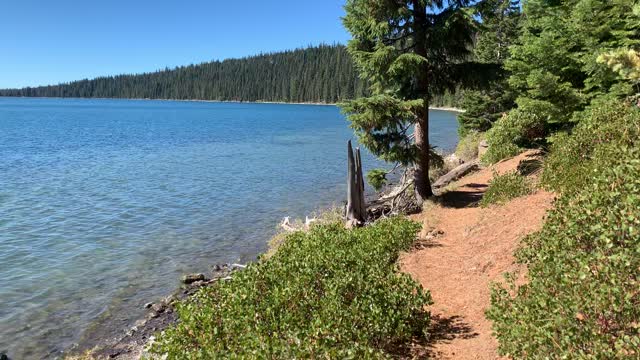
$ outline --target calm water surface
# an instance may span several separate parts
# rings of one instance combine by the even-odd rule
[[[341,203],[346,193],[346,142],[353,134],[336,106],[67,99],[32,99],[0,98],[0,349],[16,359],[55,358],[61,351],[100,329],[121,329],[143,314],[142,303],[163,297],[177,287],[180,274],[196,271],[204,272],[214,263],[251,261],[263,249],[283,216],[304,217],[315,209]],[[453,148],[457,142],[455,113],[431,111],[431,142],[445,150]],[[368,153],[364,156],[365,171],[378,164]]]

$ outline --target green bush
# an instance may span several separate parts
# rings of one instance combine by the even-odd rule
[[[154,352],[168,354],[168,359],[257,358],[387,358],[390,352],[418,336],[425,337],[429,319],[426,308],[431,302],[429,294],[407,275],[399,273],[396,263],[399,251],[407,249],[413,241],[420,225],[405,219],[393,218],[377,222],[372,226],[348,231],[337,225],[316,225],[307,233],[302,232],[292,233],[269,260],[259,262],[234,275],[233,279],[202,290],[190,300],[177,306],[181,322],[163,333],[154,346]]]
[[[606,157],[617,157],[615,150],[606,152],[605,147],[618,148],[622,146],[633,146],[639,144],[640,136],[640,111],[636,108],[626,105],[619,101],[613,100],[607,100],[604,102],[595,104],[577,117],[579,123],[571,135],[565,133],[556,135],[553,139],[550,154],[545,162],[542,178],[542,182],[545,187],[561,193],[578,190],[589,183],[597,174],[595,162],[607,162],[613,160]]]
[[[498,204],[503,203],[515,198],[529,194],[532,190],[532,185],[526,177],[521,175],[516,172],[512,172],[501,175],[494,173],[492,180],[491,178],[489,185],[480,202],[481,207],[485,207],[491,204]]]
[[[517,287],[514,283],[515,274],[509,275],[506,285],[496,285],[492,293],[492,304],[487,314],[494,323],[494,329],[500,344],[500,352],[516,359],[549,359],[572,358],[589,359],[640,358],[640,176],[640,152],[639,148],[615,147],[617,157],[608,157],[608,162],[600,162],[590,183],[568,196],[564,195],[556,203],[541,231],[527,237],[517,257],[519,262],[528,265],[527,284]],[[594,142],[603,138],[593,135]]]
[[[383,169],[372,169],[367,173],[366,178],[367,176],[367,182],[377,191],[381,191],[384,186],[387,182],[386,174],[387,176],[387,171]]]
[[[531,112],[520,109],[514,109],[506,115],[499,119],[487,133],[487,140],[489,147],[482,160],[488,163],[494,163],[508,157],[514,156],[521,152],[524,148],[534,146],[544,140],[545,134],[545,122],[543,118]]]
[[[474,160],[478,157],[478,146],[480,142],[484,137],[484,133],[473,131],[469,131],[464,137],[460,138],[455,151],[456,156],[466,162]]]

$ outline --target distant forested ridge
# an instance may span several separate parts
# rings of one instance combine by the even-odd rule
[[[332,103],[361,96],[366,92],[366,84],[358,78],[357,72],[343,45],[321,45],[302,49],[257,55],[244,58],[216,61],[135,75],[106,76],[90,80],[86,79],[58,85],[29,88],[0,90],[0,96],[49,97],[126,98],[151,99],[190,99],[232,101],[316,102],[321,103]]]

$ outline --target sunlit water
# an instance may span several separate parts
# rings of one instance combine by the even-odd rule
[[[177,288],[181,273],[208,270],[210,264],[252,261],[264,248],[283,216],[304,217],[315,209],[341,203],[346,191],[346,141],[353,137],[346,121],[335,106],[108,100],[0,98],[0,349],[16,359],[53,357],[98,328],[122,328],[143,314],[143,303],[160,298]],[[455,113],[431,111],[431,141],[449,151],[457,143]],[[364,155],[364,169],[379,165],[368,153]]]

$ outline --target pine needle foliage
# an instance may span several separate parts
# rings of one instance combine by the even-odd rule
[[[509,85],[520,94],[516,102],[518,107],[526,111],[532,111],[544,118],[550,133],[570,127],[573,114],[584,109],[594,99],[607,94],[623,97],[631,95],[634,91],[631,83],[618,75],[598,59],[601,55],[623,47],[627,48],[640,46],[640,17],[634,14],[635,0],[575,0],[563,1],[531,0],[524,3],[524,11],[525,15],[517,45],[511,47],[510,56],[506,63],[506,67],[511,73]]]

